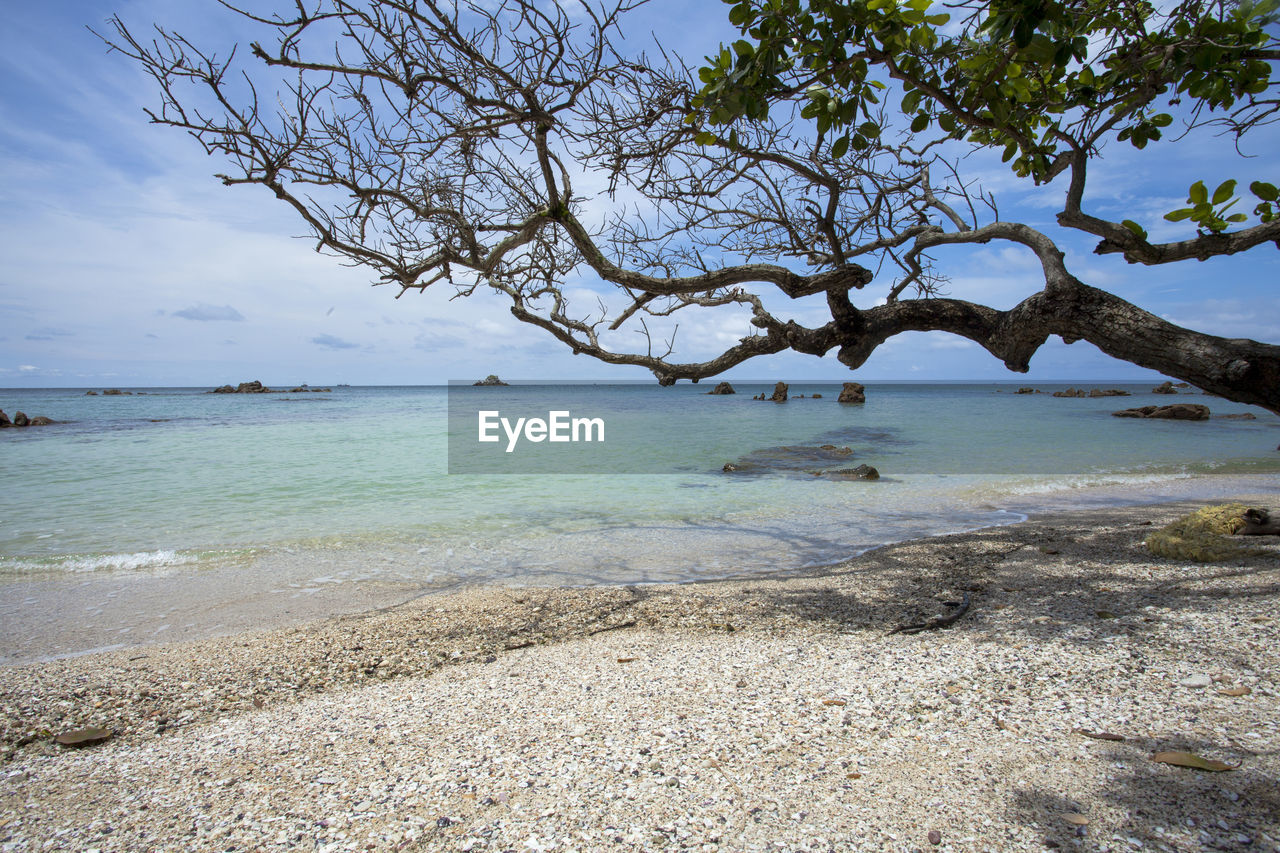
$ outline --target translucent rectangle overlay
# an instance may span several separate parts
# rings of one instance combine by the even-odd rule
[[[865,403],[838,403],[841,381],[790,382],[786,402],[773,402],[774,381],[734,380],[734,394],[710,394],[717,382],[660,387],[655,381],[623,382],[541,381],[488,387],[453,381],[448,386],[448,468],[449,474],[710,475],[752,478],[782,477],[864,483],[873,481],[872,467],[882,483],[904,476],[1070,476],[1110,471],[1122,476],[1168,476],[1198,465],[1197,444],[1221,432],[1241,441],[1240,472],[1261,462],[1246,451],[1253,444],[1272,452],[1271,424],[1239,422],[1158,422],[1111,417],[1115,410],[1141,404],[1146,400],[1056,399],[1049,394],[1017,395],[1014,388],[996,384],[943,384],[867,383]],[[1234,433],[1267,431],[1253,438]],[[1133,387],[1136,398],[1148,389]]]

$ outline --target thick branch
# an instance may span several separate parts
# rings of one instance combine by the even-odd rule
[[[1017,372],[1027,372],[1031,358],[1050,335],[1060,335],[1067,343],[1085,339],[1110,355],[1182,380],[1211,393],[1280,413],[1280,346],[1244,339],[1221,338],[1176,326],[1114,295],[1076,281],[1072,287],[1039,292],[1006,312],[954,299],[923,299],[894,302],[863,311],[864,333],[842,343],[838,359],[853,369],[864,363],[878,345],[894,335],[908,331],[946,331],[975,341]]]

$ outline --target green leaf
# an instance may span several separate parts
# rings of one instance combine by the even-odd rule
[[[849,147],[849,139],[848,135],[841,135],[834,143],[831,147],[831,156],[835,159],[840,159],[846,154]]]
[[[1207,202],[1208,196],[1207,189],[1202,181],[1198,181],[1190,187],[1188,200],[1194,205],[1203,204]]]
[[[1248,217],[1242,213],[1236,213],[1226,218],[1226,222],[1237,223],[1246,221]]]
[[[1255,181],[1250,184],[1250,189],[1256,197],[1264,201],[1275,201],[1280,200],[1280,192],[1275,185],[1265,182],[1259,181]]]
[[[1212,203],[1215,205],[1223,204],[1233,196],[1237,182],[1234,180],[1227,180],[1218,186],[1212,197]]]
[[[1195,211],[1191,208],[1185,208],[1170,212],[1165,214],[1163,218],[1168,221],[1174,222],[1181,221],[1188,219]]]
[[[731,24],[742,28],[753,16],[753,11],[750,3],[742,3],[730,9],[729,18]]]
[[[915,116],[911,124],[911,131],[917,133],[926,129],[930,123],[930,119],[928,114],[921,112]]]
[[[713,144],[716,140],[716,135],[709,131],[701,131],[694,136],[695,143],[701,146],[705,146]]]
[[[1145,240],[1148,235],[1145,229],[1143,229],[1141,225],[1131,220],[1126,219],[1122,221],[1122,225],[1136,236],[1141,239]]]

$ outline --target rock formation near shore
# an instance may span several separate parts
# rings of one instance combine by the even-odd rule
[[[732,395],[737,393],[730,383],[726,381],[723,381],[716,385],[714,389],[706,393],[709,395]]]
[[[776,384],[770,400],[774,402],[786,402],[788,399],[789,384],[779,381]]]
[[[0,410],[0,429],[7,428],[24,428],[30,426],[41,426],[56,423],[56,421],[44,416],[29,417],[24,413],[20,411],[16,411],[12,419],[2,410]]]
[[[1210,419],[1210,410],[1206,406],[1199,404],[1173,404],[1164,406],[1147,406],[1113,412],[1112,416],[1131,418],[1158,419],[1191,420],[1195,421]]]
[[[474,382],[472,386],[507,386],[510,384],[503,381],[495,374],[490,374],[485,379]]]
[[[843,403],[865,403],[865,386],[860,383],[854,382],[845,382],[839,396],[836,402]]]
[[[1178,393],[1171,381],[1165,381],[1164,383],[1152,389],[1152,393],[1159,394],[1173,395]]]

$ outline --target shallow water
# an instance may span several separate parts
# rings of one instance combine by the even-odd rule
[[[885,542],[1013,521],[1038,508],[1207,496],[1235,477],[1244,492],[1280,491],[1280,419],[1261,410],[1199,395],[1152,396],[1149,385],[1121,385],[1132,397],[1084,399],[1012,394],[1017,385],[871,384],[864,406],[837,405],[838,383],[794,383],[785,406],[749,399],[773,385],[737,383],[735,396],[706,396],[706,386],[600,385],[475,388],[334,388],[331,393],[210,395],[199,389],[146,389],[146,395],[88,397],[82,389],[1,391],[0,409],[53,417],[62,424],[0,433],[0,612],[0,656],[66,633],[69,623],[94,626],[92,642],[155,630],[165,597],[200,589],[178,628],[211,624],[198,616],[241,600],[245,612],[283,601],[315,615],[471,583],[639,583],[733,576],[830,564]],[[600,417],[607,425],[604,445],[529,443],[506,455],[501,444],[478,448],[472,412],[477,405],[510,412],[563,410]],[[1139,421],[1110,417],[1115,409],[1176,401],[1208,403],[1215,414],[1251,411],[1257,420]],[[874,465],[883,476],[876,482],[840,480],[812,473],[860,464]]]

